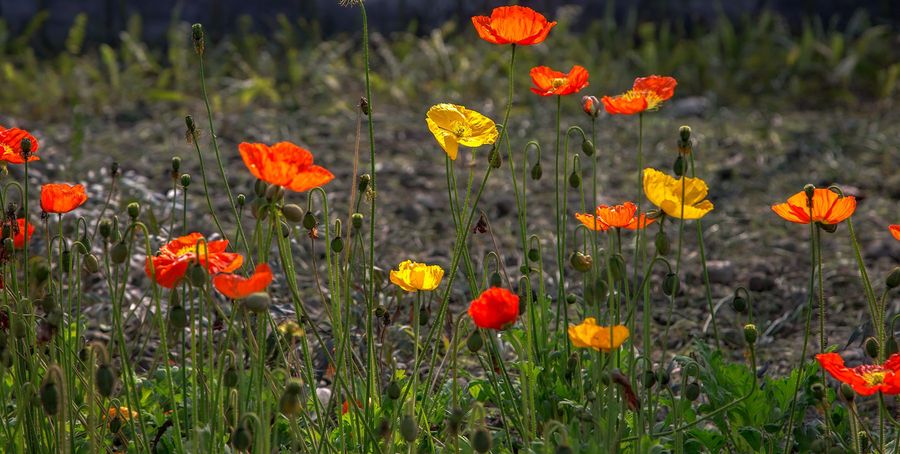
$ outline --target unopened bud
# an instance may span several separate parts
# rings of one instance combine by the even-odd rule
[[[873,358],[877,358],[879,354],[879,350],[880,350],[878,342],[874,337],[870,337],[865,340],[864,346],[866,353],[869,357]]]
[[[648,389],[652,388],[655,384],[657,380],[657,374],[650,370],[648,370],[643,373],[642,378],[642,383],[645,388]]]
[[[260,179],[257,179],[254,184],[254,192],[257,197],[264,197],[267,189],[269,185],[264,181]]]
[[[806,184],[803,189],[808,198],[811,199],[813,198],[815,191],[815,186],[811,184]]]
[[[362,227],[363,220],[363,216],[362,214],[357,212],[358,213],[354,213],[351,217],[351,224],[353,228],[353,229],[358,230]]]
[[[690,140],[692,131],[690,127],[685,125],[686,126],[681,126],[679,129],[679,136],[681,140],[686,141]]]
[[[181,158],[177,156],[176,156],[172,158],[171,162],[171,166],[173,173],[177,175],[177,173],[180,169],[181,163]]]
[[[700,385],[696,382],[689,382],[685,387],[684,392],[684,396],[687,400],[692,401],[696,400],[699,397],[701,389]]]
[[[341,253],[344,247],[344,242],[341,236],[337,236],[332,239],[332,240],[330,245],[331,249],[334,253]]]
[[[576,171],[573,170],[573,171],[570,175],[568,180],[569,184],[573,189],[577,189],[580,187],[581,183],[581,178],[580,174]]]
[[[267,188],[265,192],[265,198],[270,201],[279,200],[284,193],[284,191],[282,187],[278,185],[270,184]]]
[[[676,177],[681,177],[684,175],[686,168],[686,162],[683,156],[679,154],[676,158],[673,164],[673,171]]]
[[[667,296],[673,296],[677,294],[679,289],[680,283],[678,276],[674,273],[669,272],[671,273],[667,273],[663,281],[663,293]]]
[[[362,193],[366,191],[371,181],[371,175],[367,174],[362,174],[359,178],[359,192]]]
[[[180,305],[176,305],[169,309],[169,322],[171,326],[177,330],[180,330],[186,327],[188,323],[187,313],[184,307]]]
[[[839,390],[841,395],[846,401],[851,402],[855,399],[856,395],[855,391],[853,389],[849,384],[845,383],[841,383]]]
[[[95,273],[99,271],[99,261],[94,254],[88,254],[84,256],[83,263],[84,269],[91,274]]]
[[[400,424],[400,433],[402,437],[407,443],[411,443],[415,441],[417,437],[418,433],[418,428],[417,424],[415,420],[412,416],[408,415],[404,415],[401,419]]]
[[[668,254],[670,250],[670,244],[669,240],[667,236],[664,231],[660,231],[655,235],[654,243],[656,250],[659,255],[664,256]]]
[[[58,414],[60,410],[60,402],[61,398],[58,386],[53,377],[49,372],[47,378],[41,386],[39,392],[41,405],[48,416],[54,416]]]
[[[238,452],[249,451],[252,446],[253,438],[251,430],[244,424],[239,424],[232,433],[230,443],[233,448]]]
[[[106,364],[100,364],[95,371],[95,383],[99,395],[103,397],[107,397],[111,396],[115,385],[116,377],[110,365]]]
[[[756,343],[758,336],[758,331],[756,325],[752,324],[745,325],[743,330],[744,332],[744,338],[748,345],[753,345]]]
[[[472,446],[476,452],[483,453],[489,452],[492,447],[492,437],[489,431],[483,428],[478,428],[474,433],[472,439]]]
[[[817,383],[813,383],[810,387],[811,394],[818,400],[822,400],[825,396],[825,387],[822,383],[818,382]]]
[[[583,96],[582,101],[582,107],[584,112],[589,116],[595,118],[599,115],[601,104],[596,96]]]
[[[271,299],[268,293],[264,292],[258,292],[250,295],[242,301],[246,308],[252,312],[257,313],[263,313],[267,311],[271,303]]]
[[[736,293],[731,302],[732,308],[735,312],[740,313],[745,313],[747,309],[747,303],[746,299],[738,295]]]
[[[468,337],[467,342],[467,347],[471,352],[476,353],[482,348],[483,344],[483,340],[480,333],[477,330]]]
[[[242,207],[244,206],[246,201],[246,197],[244,193],[239,193],[236,198],[236,201],[238,205],[238,207]]]
[[[128,256],[128,247],[124,242],[120,241],[110,249],[110,257],[114,264],[122,264],[127,260]]]
[[[311,212],[312,211],[307,211],[302,219],[302,225],[306,230],[311,230],[317,226],[318,222],[315,217]]]
[[[202,24],[197,23],[192,25],[192,39],[195,51],[199,55],[203,56],[205,49],[205,38]]]
[[[62,269],[64,273],[68,273],[71,271],[72,263],[72,256],[70,250],[64,250],[60,256],[60,264]]]
[[[584,140],[582,143],[581,148],[582,146],[582,152],[587,156],[593,156],[595,151],[594,144],[589,140]]]
[[[133,221],[134,220],[138,218],[140,214],[140,204],[136,202],[132,202],[127,205],[127,212]]]
[[[180,179],[180,183],[183,188],[186,188],[190,186],[191,182],[191,175],[186,173],[181,175]]]
[[[401,388],[397,382],[392,380],[389,384],[386,390],[386,393],[389,398],[393,400],[399,399],[401,395]]]
[[[101,220],[98,228],[100,235],[107,240],[110,236],[113,228],[113,224],[111,220],[107,218]]]
[[[591,256],[583,253],[578,250],[571,255],[570,260],[571,264],[575,270],[584,273],[590,271],[592,267],[593,261]]]
[[[532,167],[531,172],[531,178],[536,181],[541,179],[542,175],[542,168],[540,163],[538,162]]]
[[[887,287],[891,289],[895,288],[900,286],[900,266],[893,269],[888,275],[885,282]]]
[[[499,272],[494,272],[490,274],[489,283],[490,287],[501,287],[502,285],[502,278]]]
[[[624,258],[621,254],[613,254],[610,258],[609,262],[609,266],[610,272],[614,280],[618,281],[624,279],[626,275],[626,266]]]
[[[529,261],[536,262],[541,259],[540,258],[540,253],[538,249],[536,248],[530,248],[528,251],[527,255]]]
[[[196,263],[189,266],[188,273],[188,277],[191,283],[195,287],[203,287],[206,283],[208,277],[208,273],[206,269],[202,266]]]
[[[494,146],[489,154],[489,163],[490,167],[495,169],[501,167],[502,161],[499,150]]]
[[[33,145],[31,140],[27,136],[21,140],[20,144],[21,152],[22,156],[27,159],[31,154]]]
[[[363,97],[360,98],[359,106],[360,110],[364,115],[368,116],[370,113],[370,107],[367,98]]]
[[[301,401],[300,396],[302,389],[302,387],[300,383],[296,381],[291,381],[286,386],[279,402],[280,411],[285,415],[290,417],[298,414],[301,409]]]

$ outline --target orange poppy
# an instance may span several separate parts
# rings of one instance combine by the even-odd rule
[[[601,100],[608,114],[616,114],[629,115],[658,109],[661,104],[673,96],[677,82],[673,77],[652,75],[638,78],[634,81],[632,89],[620,95],[612,97],[604,96]]]
[[[49,213],[56,213],[60,214],[69,212],[82,205],[88,198],[86,194],[84,186],[80,184],[72,185],[65,183],[50,183],[41,186],[41,207],[44,212]]]
[[[868,364],[850,368],[845,366],[843,358],[838,353],[824,353],[815,355],[820,366],[838,381],[848,384],[859,394],[865,396],[871,395],[879,391],[885,394],[900,394],[900,354],[891,355],[883,364]]]
[[[491,43],[501,45],[508,44],[533,45],[543,42],[556,22],[548,22],[544,16],[528,7],[514,5],[494,8],[490,16],[472,16],[472,22],[480,38]]]
[[[30,240],[35,229],[34,225],[28,222],[26,227],[26,218],[20,218],[16,220],[17,224],[12,236],[15,249],[22,249]]]
[[[895,239],[900,240],[900,224],[894,224],[896,225],[891,225],[890,224],[889,229],[892,235]]]
[[[260,143],[245,143],[239,144],[239,151],[246,166],[254,176],[268,183],[284,187],[297,192],[302,192],[325,185],[333,179],[334,175],[323,167],[313,164],[313,155],[309,151],[289,142],[280,142],[270,146]]]
[[[25,161],[22,155],[22,148],[21,146],[22,140],[28,138],[31,142],[31,150],[28,158],[28,162],[40,160],[37,154],[39,146],[37,139],[27,131],[17,128],[13,128],[7,129],[0,125],[0,161],[6,162],[12,164],[23,164]]]
[[[492,287],[485,291],[476,299],[471,302],[468,309],[468,313],[477,327],[482,328],[500,330],[512,324],[517,320],[519,313],[519,296],[504,288],[498,287]]]
[[[589,229],[593,231],[602,232],[608,230],[610,226],[605,223],[600,217],[589,213],[575,213],[575,218],[579,221]]]
[[[626,202],[623,204],[613,206],[601,205],[596,208],[596,216],[601,219],[604,223],[611,227],[624,228],[630,230],[636,230],[645,227],[654,222],[654,219],[649,219],[643,214],[636,216],[637,206],[631,202]]]
[[[230,273],[238,269],[243,264],[243,257],[236,253],[224,252],[228,245],[228,240],[220,240],[203,243],[204,238],[202,234],[196,232],[177,238],[162,247],[157,255],[147,258],[145,269],[146,274],[152,278],[155,270],[155,279],[158,284],[166,288],[173,288],[183,277],[187,270],[190,263],[198,263],[211,274]]]
[[[257,266],[253,274],[247,278],[233,274],[222,274],[216,275],[213,279],[213,283],[216,289],[230,299],[240,299],[245,298],[251,294],[264,291],[273,280],[273,276],[269,264],[263,263]]]
[[[786,203],[776,204],[771,207],[774,212],[786,220],[794,223],[805,224],[816,222],[827,225],[838,224],[851,216],[857,207],[855,197],[851,196],[840,197],[837,193],[828,189],[817,189],[813,193],[811,211],[809,205],[809,198],[804,190],[799,192],[789,198]],[[810,210],[812,215],[810,218]]]
[[[576,65],[567,73],[563,73],[544,66],[539,66],[531,69],[530,74],[534,87],[530,88],[532,92],[541,96],[566,95],[575,93],[588,86],[588,71],[583,67]]]

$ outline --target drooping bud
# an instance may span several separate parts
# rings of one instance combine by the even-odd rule
[[[111,366],[108,364],[104,363],[99,365],[95,371],[95,382],[98,394],[103,397],[107,398],[111,396],[116,382],[116,378]]]
[[[480,333],[477,330],[468,337],[467,342],[467,347],[471,353],[477,353],[481,349],[483,345],[483,340]]]
[[[893,289],[900,286],[900,266],[893,269],[888,275],[885,281],[886,285],[889,289]]]
[[[250,295],[242,301],[246,308],[252,312],[257,313],[263,313],[267,311],[271,303],[271,299],[268,293],[264,292],[258,292]]]
[[[756,325],[752,324],[748,324],[743,327],[744,334],[744,338],[748,345],[753,345],[756,343],[758,336],[758,331]]]
[[[747,302],[745,298],[741,296],[736,292],[731,303],[733,310],[738,313],[745,313],[747,309]]]
[[[332,239],[330,246],[332,251],[336,253],[341,253],[344,247],[344,242],[341,236],[337,236]]]
[[[306,230],[311,230],[317,226],[318,222],[316,218],[311,211],[307,211],[302,219],[302,225]]]
[[[197,23],[192,25],[192,40],[195,52],[202,57],[205,51],[205,39],[203,27],[201,23]]]
[[[673,296],[677,294],[679,289],[680,283],[678,276],[674,273],[670,272],[671,273],[667,273],[663,281],[663,293],[667,296]]]
[[[684,392],[684,396],[687,400],[691,401],[695,401],[699,397],[701,389],[700,385],[696,382],[692,381],[685,386]]]
[[[643,373],[642,378],[642,383],[645,388],[648,389],[652,388],[655,384],[657,380],[657,374],[650,370],[648,370]]]
[[[600,110],[601,104],[596,96],[583,96],[582,101],[582,107],[584,112],[589,116],[594,118],[598,117]]]
[[[478,428],[474,433],[472,437],[472,446],[475,451],[481,453],[485,453],[490,451],[492,447],[492,437],[489,431],[484,428]]]
[[[66,249],[61,252],[60,258],[60,265],[64,273],[68,273],[71,271],[72,263],[72,256],[70,250]]]
[[[502,278],[499,272],[492,272],[489,278],[489,283],[490,287],[501,287],[502,285]]]
[[[580,187],[581,183],[581,178],[580,173],[575,170],[573,170],[573,171],[570,175],[568,180],[569,184],[573,189],[577,189]]]
[[[581,145],[582,151],[586,156],[590,157],[594,155],[595,150],[593,142],[591,140],[585,139],[582,143]]]
[[[110,249],[110,257],[114,264],[122,264],[127,260],[128,256],[128,248],[124,241],[120,241]]]
[[[542,175],[542,167],[540,163],[538,162],[532,167],[531,172],[531,176],[532,180],[536,181],[541,179]]]
[[[84,256],[83,265],[85,270],[92,274],[99,271],[99,261],[94,254],[88,254]]]
[[[593,263],[592,257],[579,251],[575,251],[570,258],[570,262],[575,270],[584,273],[590,271],[592,267]]]
[[[302,390],[302,386],[297,380],[292,380],[287,384],[279,401],[279,408],[282,413],[287,416],[290,417],[297,415],[301,409],[301,402],[300,395]]]
[[[238,384],[239,380],[239,376],[237,370],[234,366],[229,366],[223,373],[223,384],[228,388],[236,388]]]
[[[540,258],[540,253],[538,249],[536,248],[530,248],[528,251],[527,256],[529,261],[536,262],[541,259]]]
[[[455,435],[459,433],[462,426],[463,420],[465,416],[465,411],[460,408],[456,407],[452,409],[448,418],[448,429],[450,433]]]
[[[180,330],[186,327],[188,323],[187,312],[184,307],[179,304],[170,308],[168,315],[170,325],[177,330]]]
[[[417,424],[415,420],[412,416],[408,415],[404,415],[401,419],[400,426],[400,433],[404,440],[410,443],[414,442],[416,440],[418,433],[418,428]]]
[[[54,416],[58,414],[60,410],[61,397],[60,395],[59,386],[56,382],[56,375],[62,373],[57,366],[52,366],[47,372],[46,377],[39,390],[40,401],[45,413],[49,416]]]
[[[864,346],[866,353],[869,357],[873,358],[877,358],[880,350],[878,342],[874,337],[870,337],[865,340]]]
[[[188,277],[191,283],[195,287],[203,287],[206,283],[209,275],[206,269],[202,266],[198,264],[194,263],[189,266],[188,273]]]

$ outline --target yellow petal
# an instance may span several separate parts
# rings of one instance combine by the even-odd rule
[[[629,336],[629,331],[627,327],[623,325],[617,325],[612,327],[598,327],[597,330],[591,340],[591,345],[593,348],[607,352],[617,348],[625,342]]]

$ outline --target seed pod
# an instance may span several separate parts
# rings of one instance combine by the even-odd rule
[[[357,212],[358,213],[354,213],[351,217],[351,224],[354,230],[359,230],[362,226],[363,219],[363,215],[362,214]]]
[[[753,324],[746,324],[743,329],[744,333],[744,338],[748,345],[754,345],[757,340],[758,336],[758,332],[757,327]]]
[[[483,344],[483,340],[479,332],[475,331],[468,337],[467,342],[467,347],[472,353],[476,353],[482,348]]]
[[[584,140],[581,145],[582,151],[586,156],[593,156],[593,155],[595,151],[594,144],[589,140]]]
[[[489,286],[492,287],[501,287],[502,285],[502,278],[499,272],[494,272],[490,274],[489,282]]]
[[[540,163],[538,161],[532,168],[530,173],[531,175],[532,180],[536,181],[541,179],[542,175],[542,168]]]
[[[676,158],[673,164],[673,172],[676,177],[681,177],[684,175],[686,168],[686,162],[683,156],[679,154]]]
[[[667,296],[671,296],[676,295],[679,289],[680,282],[678,277],[676,274],[669,272],[671,273],[667,273],[663,281],[663,293]]]
[[[570,258],[570,262],[573,268],[577,271],[584,273],[590,271],[592,267],[593,263],[592,257],[579,251],[575,251]]]
[[[130,218],[133,220],[137,219],[140,214],[141,209],[139,203],[135,202],[130,202],[127,206],[126,210]]]
[[[679,127],[679,136],[681,140],[685,140],[686,141],[690,139],[692,131],[690,127],[686,125]]]
[[[289,221],[295,223],[301,222],[303,218],[303,211],[298,205],[294,204],[286,204],[281,207],[281,211],[284,217]]]
[[[302,225],[305,229],[310,230],[314,229],[318,224],[316,217],[309,211],[307,211],[304,216],[302,220]]]
[[[886,279],[886,285],[889,289],[893,289],[900,286],[900,266],[893,269],[889,274]]]
[[[534,262],[536,262],[540,260],[540,253],[538,249],[536,248],[530,248],[527,253],[528,260]]]
[[[489,163],[490,167],[495,169],[501,167],[502,161],[499,151],[494,147],[489,154]]]
[[[815,191],[815,186],[811,184],[806,184],[803,189],[804,193],[806,194],[809,199],[812,199],[814,195]]]
[[[223,384],[228,388],[236,388],[238,384],[239,380],[239,376],[237,371],[234,366],[230,366],[223,372]]]
[[[874,337],[870,337],[865,340],[864,346],[867,354],[870,358],[877,358],[879,353],[880,347],[879,349],[878,341]]]
[[[114,264],[121,264],[125,262],[128,257],[128,248],[126,244],[122,241],[120,241],[110,249],[110,257]]]
[[[392,380],[389,384],[386,391],[387,396],[391,399],[394,400],[398,400],[401,394],[401,389],[397,382]]]
[[[196,263],[190,265],[188,271],[188,276],[191,283],[194,287],[202,287],[206,284],[208,276],[207,270],[202,266]]]
[[[474,433],[472,437],[472,446],[475,451],[481,453],[485,453],[491,450],[492,446],[492,438],[491,434],[487,430],[483,428],[478,428]]]
[[[701,389],[699,384],[696,382],[689,382],[685,387],[684,392],[684,396],[687,400],[691,401],[695,401],[699,397]]]
[[[84,256],[83,265],[84,269],[89,273],[93,274],[99,271],[99,262],[97,258],[94,254],[88,254]]]
[[[616,253],[611,256],[609,266],[610,272],[614,280],[618,281],[624,279],[626,275],[626,266],[625,261],[621,254]]]
[[[282,413],[289,417],[297,415],[301,409],[301,401],[300,396],[302,389],[302,387],[300,383],[296,381],[290,381],[285,388],[279,402],[279,408]]]
[[[401,418],[400,427],[400,433],[404,440],[410,443],[414,442],[417,438],[418,430],[417,423],[413,417],[409,415],[405,415]]]
[[[655,236],[654,243],[657,253],[662,256],[666,256],[670,251],[670,243],[667,236],[663,231],[659,231]]]
[[[192,180],[190,175],[191,174],[185,173],[181,175],[180,179],[180,183],[182,187],[186,189],[190,186]]]
[[[252,312],[257,313],[262,313],[267,312],[272,300],[267,292],[258,292],[250,295],[243,300],[243,305]]]
[[[580,174],[576,171],[573,170],[573,171],[570,175],[568,180],[570,187],[574,189],[578,189],[580,187],[581,183],[581,178]]]
[[[107,398],[111,396],[115,385],[116,379],[115,375],[110,365],[106,364],[100,364],[95,371],[95,382],[97,391],[100,396]]]
[[[341,236],[337,236],[332,239],[331,244],[331,250],[335,253],[341,253],[344,247],[344,242]]]
[[[179,304],[179,305],[174,306],[169,309],[169,322],[172,327],[177,330],[183,329],[187,326],[188,322],[187,313],[184,307]]]
[[[60,409],[60,395],[58,387],[53,378],[48,375],[47,378],[41,386],[39,391],[40,401],[45,413],[49,416],[54,416],[58,414]]]

